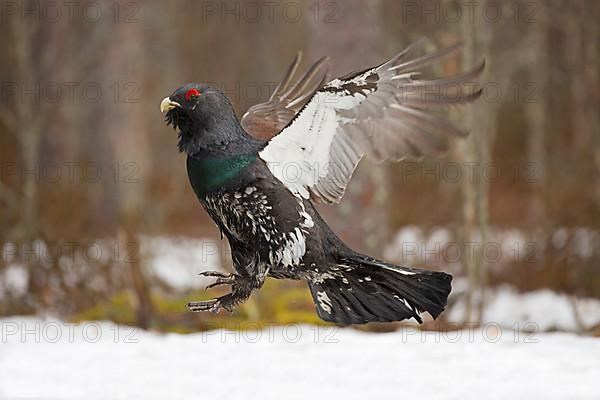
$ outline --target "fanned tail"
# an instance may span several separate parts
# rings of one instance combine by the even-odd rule
[[[437,318],[445,308],[451,288],[452,276],[447,273],[396,266],[357,254],[340,258],[337,263],[323,272],[313,274],[308,280],[310,289],[320,318],[327,321],[344,324],[361,324],[369,322],[389,322],[413,318],[420,323],[422,322],[421,313],[428,312],[433,318]]]

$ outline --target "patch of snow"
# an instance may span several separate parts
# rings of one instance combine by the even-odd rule
[[[418,226],[407,226],[400,229],[385,248],[384,257],[392,262],[403,264],[424,264],[448,267],[461,264],[465,262],[471,251],[481,252],[490,264],[496,268],[501,268],[505,265],[517,262],[531,262],[539,260],[548,246],[568,253],[583,260],[589,260],[600,247],[600,232],[585,228],[560,228],[549,234],[539,231],[528,231],[515,228],[508,229],[490,226],[487,233],[485,243],[481,243],[482,237],[481,233],[476,229],[472,232],[472,237],[461,242],[460,237],[455,237],[450,229],[442,227],[437,227],[428,233]]]
[[[4,298],[7,292],[14,296],[23,296],[27,292],[29,276],[27,269],[23,265],[17,264],[12,264],[0,271],[0,299]]]
[[[406,226],[398,231],[393,240],[384,250],[384,256],[386,259],[397,260],[401,260],[402,263],[418,262],[420,261],[421,247],[424,241],[422,230],[419,226]]]
[[[559,228],[559,229],[555,231],[553,235],[551,240],[553,245],[556,249],[562,249],[566,246],[568,239],[568,233],[566,229],[564,228]]]
[[[438,247],[443,248],[449,244],[452,240],[452,233],[448,228],[436,227],[432,232],[429,237],[427,241],[428,245],[426,246],[429,248],[435,248],[437,244]]]
[[[538,331],[551,331],[556,330],[574,332],[579,331],[574,310],[575,305],[584,327],[591,327],[600,324],[600,300],[594,299],[576,299],[571,296],[556,293],[546,289],[523,293],[519,293],[513,288],[509,286],[503,286],[495,290],[488,291],[481,323],[488,323],[499,324],[502,328],[534,329]],[[457,303],[448,310],[446,316],[450,321],[459,322],[464,319],[465,306],[463,297]],[[465,290],[466,279],[458,279],[457,286],[461,289]]]
[[[150,272],[171,287],[178,290],[185,290],[205,287],[210,278],[198,276],[201,271],[223,271],[222,264],[223,254],[227,252],[225,242],[211,239],[198,239],[179,237],[152,237],[142,236],[140,240],[140,252],[143,257]]]
[[[530,241],[524,233],[517,229],[505,229],[501,230],[495,229],[491,232],[490,238],[488,242],[492,242],[500,246],[504,260],[510,262],[521,261],[523,257],[521,253],[525,252],[524,248],[527,246]]]
[[[577,228],[573,235],[572,243],[573,253],[580,257],[584,259],[588,259],[593,255],[594,249],[594,242],[597,241],[597,235],[596,233],[584,228]]]

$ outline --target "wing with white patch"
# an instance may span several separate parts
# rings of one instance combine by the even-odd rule
[[[243,128],[251,135],[259,139],[268,140],[278,134],[294,117],[306,103],[328,80],[328,58],[324,57],[318,60],[294,83],[294,78],[301,60],[301,53],[299,52],[292,63],[281,81],[273,92],[268,101],[254,105],[244,114],[240,122]]]
[[[406,157],[420,157],[445,151],[450,136],[466,136],[465,132],[455,128],[432,110],[436,106],[471,102],[480,95],[480,90],[473,90],[475,80],[484,68],[484,63],[466,73],[438,79],[419,79],[421,69],[459,49],[459,45],[440,51],[414,58],[410,57],[413,45],[381,65],[341,78],[333,80],[316,92],[290,123],[260,152],[260,156],[267,164],[272,173],[293,193],[304,198],[311,198],[324,203],[336,203],[340,201],[347,185],[360,159],[365,155],[378,161],[389,160],[400,160]]]

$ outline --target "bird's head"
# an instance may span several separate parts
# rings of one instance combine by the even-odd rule
[[[178,131],[179,141],[178,146],[181,152],[185,151],[189,155],[195,155],[202,152],[215,152],[224,151],[230,144],[238,141],[243,132],[228,98],[217,89],[207,84],[189,83],[177,89],[169,96],[163,99],[160,105],[161,112],[166,112],[165,122]]]

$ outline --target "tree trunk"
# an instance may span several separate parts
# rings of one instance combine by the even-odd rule
[[[120,231],[118,235],[120,251],[123,255],[119,261],[128,268],[132,286],[136,299],[137,307],[136,312],[138,325],[145,328],[150,327],[154,313],[147,280],[144,274],[143,261],[140,257],[138,235],[144,218],[146,191],[149,178],[147,174],[149,170],[148,141],[146,136],[149,130],[145,123],[144,104],[139,98],[132,97],[130,102],[125,102],[124,85],[128,83],[140,86],[145,76],[143,66],[140,62],[131,61],[144,59],[141,48],[137,45],[141,40],[140,24],[117,24],[113,33],[114,40],[107,53],[107,75],[111,77],[107,84],[112,84],[113,79],[119,86],[119,96],[105,100],[105,118],[116,162],[114,166],[116,182],[111,182],[113,188],[117,187],[118,199],[118,211]]]
[[[25,243],[31,243],[39,233],[38,224],[39,218],[38,214],[37,193],[38,180],[35,174],[38,168],[41,134],[41,127],[38,121],[39,116],[36,112],[37,101],[22,101],[18,98],[15,104],[19,130],[18,135],[22,158],[21,170],[33,171],[26,175],[23,184],[22,201],[21,205],[20,236]],[[27,24],[20,23],[17,18],[11,18],[12,35],[14,42],[14,55],[16,76],[15,81],[19,85],[25,85],[29,87],[36,82],[32,57],[34,28]]]
[[[384,44],[380,28],[382,5],[380,0],[365,2],[361,0],[350,0],[343,3],[333,3],[327,0],[321,0],[312,3],[310,17],[311,45],[314,58],[329,55],[331,59],[333,76],[341,76],[358,69],[375,65],[388,55],[383,55]],[[379,165],[363,160],[359,165],[349,185],[340,207],[319,209],[333,228],[351,247],[378,257],[382,256],[384,246],[389,240],[388,196],[386,164]]]
[[[587,96],[587,114],[590,126],[590,131],[592,135],[592,142],[596,172],[595,196],[598,211],[600,208],[600,111],[600,73],[599,69],[600,61],[600,45],[598,45],[598,39],[600,36],[600,30],[597,23],[588,23],[584,25],[586,42],[585,72],[586,76],[585,80],[588,93]],[[600,19],[600,6],[596,1],[590,11],[593,17],[592,20],[597,21]]]
[[[566,33],[568,40],[567,53],[569,64],[571,99],[571,121],[572,136],[574,140],[573,155],[574,160],[580,159],[581,155],[587,153],[590,140],[586,116],[586,91],[584,53],[584,38],[583,36],[584,24],[582,24],[583,16],[586,11],[586,4],[583,2],[568,2],[565,10],[567,17],[565,25]],[[594,41],[593,37],[587,39]],[[597,39],[595,44],[598,45]]]
[[[483,169],[491,160],[491,143],[495,134],[496,120],[496,111],[494,105],[483,98],[465,109],[465,126],[469,127],[471,134],[466,140],[459,144],[460,151],[465,169],[462,181],[464,226],[463,227],[463,261],[466,266],[468,285],[465,322],[473,321],[480,322],[483,311],[488,272],[488,267],[483,254],[483,247],[487,242],[488,238],[489,210],[489,181],[483,178]],[[474,22],[463,17],[462,32],[466,44],[463,55],[464,68],[468,68],[476,64],[483,57],[489,60],[489,46],[491,39],[489,24],[478,20]],[[473,174],[468,173],[471,167]]]
[[[530,196],[528,211],[528,219],[533,227],[540,229],[545,233],[548,229],[548,222],[545,199],[547,194],[546,185],[547,166],[546,159],[546,138],[549,132],[546,113],[550,106],[546,94],[532,102],[525,104],[525,115],[530,129],[527,138],[527,146],[528,162],[534,163],[536,168],[536,177],[537,182]],[[548,59],[547,40],[547,14],[540,17],[538,22],[535,26],[531,41],[531,65],[536,66],[532,80],[537,86],[537,92],[543,94],[548,93],[548,69],[551,64]]]

